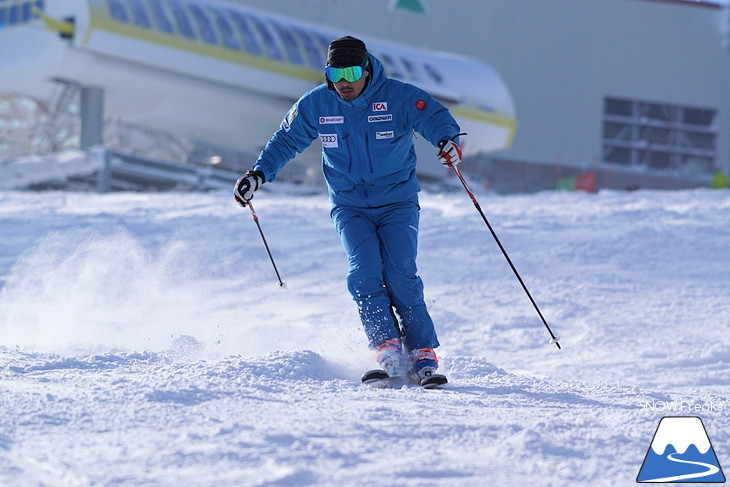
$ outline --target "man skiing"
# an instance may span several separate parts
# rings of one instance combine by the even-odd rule
[[[416,176],[416,157],[412,138],[414,129],[439,149],[439,160],[446,165],[457,165],[462,158],[459,142],[460,128],[447,109],[426,92],[412,85],[387,78],[379,60],[368,52],[363,41],[347,35],[330,42],[325,70],[326,82],[303,95],[292,107],[252,168],[235,184],[234,197],[244,207],[264,182],[271,182],[282,167],[317,138],[321,140],[323,169],[332,207],[331,216],[349,260],[347,287],[357,305],[363,327],[380,366],[391,377],[413,372],[422,380],[434,375],[439,361],[434,350],[439,344],[433,322],[424,302],[422,281],[417,274],[416,259],[419,218],[418,193],[420,189]]]

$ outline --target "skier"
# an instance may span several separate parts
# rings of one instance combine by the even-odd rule
[[[422,281],[417,274],[416,261],[419,214],[416,157],[412,137],[413,129],[439,148],[439,161],[446,165],[456,165],[463,159],[459,143],[460,128],[447,109],[426,92],[412,85],[388,78],[380,61],[368,52],[363,41],[349,35],[333,40],[329,45],[325,70],[326,82],[303,95],[291,108],[253,166],[234,186],[235,200],[244,208],[264,182],[271,182],[282,167],[317,138],[321,140],[323,169],[332,208],[331,216],[349,260],[347,287],[357,305],[363,327],[380,366],[391,378],[415,371],[422,380],[434,374],[439,364],[434,350],[439,344],[433,322],[424,302]]]

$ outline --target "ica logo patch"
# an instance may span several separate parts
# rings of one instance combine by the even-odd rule
[[[372,110],[377,112],[378,111],[388,111],[387,102],[375,102],[374,104],[373,102]]]
[[[334,134],[318,134],[324,148],[338,148],[338,136],[335,132]]]
[[[724,483],[726,480],[715,453],[703,423],[699,417],[689,416],[665,417],[661,419],[648,450],[636,480],[639,483],[669,483],[678,482],[701,483]]]

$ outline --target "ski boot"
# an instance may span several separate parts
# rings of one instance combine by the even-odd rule
[[[438,359],[435,352],[432,348],[422,348],[413,350],[409,353],[413,363],[412,372],[414,379],[418,381],[422,387],[429,389],[441,386],[448,382],[446,376],[436,373],[438,366]]]
[[[393,382],[389,379],[399,378],[404,375],[408,367],[404,365],[404,357],[402,345],[399,339],[392,339],[384,342],[377,347],[375,357],[381,368],[368,371],[361,377],[362,383],[374,385],[380,383],[384,386]]]

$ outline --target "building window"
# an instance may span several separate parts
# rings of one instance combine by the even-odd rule
[[[283,61],[284,57],[276,39],[264,21],[257,17],[251,16],[250,18],[261,37],[266,50],[266,54],[269,58],[281,61]]]
[[[218,44],[217,38],[211,23],[210,20],[201,7],[192,3],[188,3],[187,5],[192,15],[193,21],[197,24],[198,30],[204,42],[209,44],[216,45]]]
[[[241,14],[232,10],[227,11],[232,18],[239,32],[243,37],[246,51],[254,55],[261,56],[262,50],[256,37],[248,23],[249,21]]]
[[[302,42],[309,66],[316,70],[322,70],[325,64],[325,57],[320,51],[317,44],[315,42],[305,30],[296,28],[292,28],[293,32],[298,35]]]
[[[152,29],[152,23],[145,9],[140,0],[129,0],[129,5],[134,18],[134,22],[137,26],[148,29]]]
[[[705,174],[713,172],[716,168],[716,110],[702,107],[693,107],[608,97],[604,101],[602,130],[603,160],[607,162],[652,170],[676,171],[692,174]]]
[[[444,80],[443,81],[443,76],[439,73],[435,67],[429,64],[424,64],[423,66],[425,71],[431,78],[434,82],[438,84],[442,84]]]
[[[215,23],[217,26],[223,43],[228,49],[239,50],[240,46],[235,33],[229,22],[224,15],[222,11],[214,9],[210,9],[209,12],[213,15]]]
[[[164,9],[162,4],[157,0],[147,0],[147,5],[151,10],[153,14],[157,28],[163,32],[170,34],[174,34],[174,31],[172,23],[167,13]]]
[[[183,8],[178,0],[168,0],[168,6],[171,8],[178,32],[183,36],[196,41],[196,35],[192,25]]]
[[[399,67],[394,58],[389,55],[385,53],[381,52],[378,57],[380,60],[385,72],[387,76],[400,79],[405,79],[404,74]]]
[[[273,21],[269,21],[273,25],[275,32],[279,35],[290,62],[294,64],[303,65],[304,61],[299,45],[299,44],[289,29]]]
[[[117,21],[125,23],[129,23],[130,19],[125,6],[121,0],[108,0],[108,5],[112,18]]]
[[[39,0],[28,1],[16,0],[13,2],[4,0],[0,0],[0,29],[9,26],[25,24],[40,17],[32,11],[34,7],[41,11],[44,10],[45,1]]]

